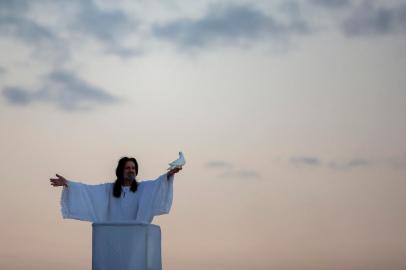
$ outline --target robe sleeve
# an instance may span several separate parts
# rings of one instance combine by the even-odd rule
[[[93,222],[100,222],[106,220],[109,196],[109,184],[89,185],[73,181],[67,180],[68,187],[63,187],[61,198],[61,211],[64,219],[74,219]]]
[[[164,214],[168,214],[171,208],[173,199],[173,187],[174,175],[167,177],[166,173],[154,180],[154,189],[152,208],[152,215],[155,216]]]

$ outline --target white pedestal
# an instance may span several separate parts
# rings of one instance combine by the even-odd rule
[[[143,224],[127,222],[122,223],[92,223],[93,230],[92,257],[92,270],[162,270],[161,259],[161,232],[159,226],[151,224]]]

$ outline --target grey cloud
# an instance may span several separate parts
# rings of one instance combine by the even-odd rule
[[[406,153],[405,155],[396,157],[377,159],[369,159],[361,157],[356,157],[348,159],[332,160],[323,160],[317,157],[309,156],[294,156],[289,159],[289,163],[298,166],[298,165],[325,168],[338,171],[347,171],[360,168],[366,168],[370,167],[383,166],[395,169],[402,169],[406,168]]]
[[[165,23],[146,25],[151,31],[152,39],[163,40],[175,44],[178,48],[197,49],[213,45],[231,45],[236,46],[249,44],[258,41],[285,41],[295,36],[317,33],[312,29],[319,29],[312,26],[312,10],[318,6],[326,8],[317,9],[317,15],[327,15],[329,20],[347,36],[375,35],[380,34],[406,32],[406,3],[389,6],[383,6],[384,1],[378,2],[364,1],[359,4],[350,0],[308,0],[304,2],[295,0],[281,2],[278,9],[273,10],[272,14],[250,5],[227,4],[210,6],[202,16],[198,18],[183,17]],[[52,1],[46,1],[48,7],[62,17],[62,24],[48,25],[40,23],[29,17],[30,6],[38,5],[42,2],[21,0],[0,0],[0,35],[16,37],[32,48],[36,56],[41,55],[48,60],[53,54],[56,63],[67,60],[71,52],[73,44],[71,40],[89,38],[101,45],[104,53],[109,53],[124,58],[136,56],[142,53],[133,45],[123,45],[126,41],[130,42],[129,37],[136,38],[140,34],[139,27],[141,20],[132,18],[122,10],[117,9],[113,10],[100,7],[92,0]],[[69,13],[64,14],[64,9],[69,9]]]
[[[218,169],[218,168],[223,169],[229,169],[233,167],[232,164],[224,161],[214,160],[216,161],[210,161],[206,163],[205,167],[209,168]]]
[[[218,171],[220,170],[220,172],[219,177],[224,178],[233,178],[248,179],[246,178],[252,179],[256,179],[260,178],[260,174],[256,171],[255,170],[235,169],[233,164],[226,161],[218,160],[211,160],[213,161],[208,161],[205,165],[206,168]]]
[[[91,1],[89,0],[87,1],[79,1],[80,7],[78,14],[73,25],[76,30],[82,31],[102,41],[112,41],[116,40],[119,35],[130,30],[134,27],[123,12],[117,10],[113,11],[106,11],[99,8]]]
[[[54,32],[48,26],[38,23],[29,17],[30,6],[28,1],[17,0],[7,1],[0,1],[0,33],[3,37],[16,39],[21,41],[32,49],[32,56],[36,58],[46,59],[48,61],[53,60],[60,63],[69,57],[69,51],[64,41]],[[32,4],[35,2],[29,2]]]
[[[6,87],[3,91],[3,95],[9,103],[11,103],[15,105],[24,105],[29,104],[32,100],[33,99],[33,95],[28,91],[24,89],[17,87]]]
[[[321,165],[321,162],[319,158],[310,156],[295,156],[290,158],[290,162],[295,165],[304,165],[313,166],[317,166]]]
[[[0,0],[0,14],[8,13],[9,14],[16,14],[24,12],[28,10],[28,1],[26,0]]]
[[[49,74],[43,87],[34,91],[28,91],[28,90],[16,87],[6,87],[3,91],[3,95],[10,104],[19,105],[27,105],[34,102],[38,102],[51,103],[56,105],[63,110],[67,111],[84,110],[88,110],[93,108],[98,105],[105,105],[114,103],[119,101],[119,99],[106,92],[104,89],[91,85],[77,77],[72,73],[60,70]]]
[[[54,40],[55,37],[46,27],[39,24],[28,18],[27,18],[26,14],[29,9],[29,2],[24,0],[0,0],[0,31],[3,35],[7,35],[16,36],[28,42],[42,42],[45,40]]]
[[[120,45],[119,45],[112,44],[108,45],[105,51],[107,53],[113,54],[122,58],[126,58],[130,57],[139,56],[143,54],[143,52],[142,51],[138,49],[128,48],[120,46]]]
[[[351,2],[348,0],[310,0],[310,4],[311,3],[322,6],[322,7],[333,8],[340,8],[345,7],[351,5]]]
[[[173,42],[181,47],[201,47],[212,44],[219,43],[236,43],[244,41],[250,41],[254,39],[273,38],[285,38],[293,34],[302,34],[309,31],[308,25],[304,22],[293,18],[287,23],[277,21],[272,17],[259,10],[247,5],[229,5],[227,6],[218,6],[210,8],[207,12],[204,17],[197,19],[183,18],[163,24],[153,26],[153,33],[155,37]]]
[[[364,1],[362,4],[353,9],[348,17],[344,21],[341,26],[342,31],[348,36],[371,35],[385,34],[389,33],[406,32],[406,4],[404,3],[396,6],[388,7],[371,2]]]
[[[391,167],[395,169],[405,169],[406,167],[406,153],[405,155],[396,157],[389,158],[384,161]]]
[[[261,178],[259,173],[255,171],[251,170],[229,170],[231,171],[227,171],[220,175],[220,177],[229,178],[234,178],[251,179],[257,179]]]
[[[289,159],[290,163],[296,166],[302,165],[306,166],[319,167],[326,166],[329,168],[336,170],[349,170],[354,168],[363,167],[369,166],[372,165],[372,161],[369,160],[364,158],[354,158],[347,160],[339,161],[333,160],[329,162],[325,162],[321,159],[317,157],[311,156],[294,156]]]
[[[89,0],[81,1],[76,2],[79,6],[77,15],[71,25],[72,31],[81,32],[87,36],[89,36],[103,43],[107,50],[107,52],[111,52],[123,56],[132,56],[137,54],[136,51],[121,45],[121,41],[126,35],[136,31],[137,29],[137,23],[129,18],[125,13],[119,10],[104,10],[95,5],[93,1]]]
[[[355,158],[348,161],[340,162],[336,161],[332,161],[329,163],[329,167],[333,169],[340,170],[349,170],[358,167],[363,167],[370,166],[372,162],[369,160],[362,158]]]
[[[0,75],[6,73],[7,72],[6,69],[0,66]]]
[[[344,0],[307,0],[311,7],[319,6],[325,8],[325,13],[321,13],[317,15],[327,15],[329,20],[332,22],[335,27],[345,35],[349,37],[376,36],[387,34],[402,34],[406,33],[406,5],[405,1],[399,1],[391,4],[382,0],[380,1],[372,1],[364,0],[360,1]],[[310,15],[308,12],[307,16],[308,20]]]
[[[20,17],[0,16],[0,33],[3,35],[15,36],[31,44],[37,44],[49,42],[54,42],[58,39],[54,34],[45,27],[40,25],[33,21]]]
[[[104,10],[98,7],[92,0],[68,1],[67,2],[55,1],[46,2],[51,8],[52,12],[56,12],[63,17],[65,9],[72,10],[76,6],[76,11],[75,16],[65,16],[63,24],[48,25],[40,23],[30,17],[30,9],[35,5],[39,5],[39,2],[31,1],[14,0],[8,1],[0,0],[0,34],[21,40],[26,45],[30,46],[35,52],[35,57],[42,54],[47,58],[54,55],[53,60],[56,56],[58,62],[65,60],[69,57],[72,43],[70,41],[70,37],[90,38],[96,40],[104,48],[106,53],[111,53],[123,57],[138,56],[139,52],[129,47],[122,45],[125,37],[136,30],[137,24],[132,20],[123,12],[119,10]]]

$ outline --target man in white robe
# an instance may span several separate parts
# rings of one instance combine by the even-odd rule
[[[68,180],[57,174],[57,178],[50,178],[52,186],[63,186],[61,198],[61,209],[63,218],[67,218],[93,222],[93,247],[92,270],[119,270],[138,269],[161,270],[160,230],[158,226],[151,225],[136,228],[128,232],[128,226],[120,227],[111,227],[111,223],[120,226],[122,222],[129,222],[137,224],[150,224],[155,216],[169,213],[172,204],[174,175],[182,168],[175,168],[153,180],[137,182],[135,178],[138,173],[138,164],[134,158],[123,157],[119,162],[116,171],[117,180],[113,183],[107,183],[95,185],[89,185]]]
[[[172,203],[174,174],[178,172],[182,168],[176,168],[159,176],[156,180],[137,182],[135,178],[138,173],[138,166],[137,161],[133,158],[124,157],[120,160],[116,170],[117,179],[115,183],[107,183],[95,185],[90,185],[69,180],[57,174],[57,178],[51,178],[50,181],[52,186],[63,186],[61,198],[61,209],[63,218],[67,218],[93,222],[117,222],[128,221],[146,224],[150,224],[155,216],[169,213]]]

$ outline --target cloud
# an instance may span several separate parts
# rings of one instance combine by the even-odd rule
[[[8,71],[4,68],[0,66],[0,75],[1,75],[7,72]]]
[[[101,46],[104,53],[113,54],[123,58],[133,57],[141,54],[137,40],[148,42],[157,40],[169,42],[181,49],[203,49],[213,46],[245,46],[259,41],[266,42],[270,41],[285,42],[294,37],[318,33],[314,29],[324,29],[316,26],[324,20],[313,20],[315,13],[311,10],[316,10],[318,17],[326,16],[336,29],[348,36],[381,35],[379,34],[406,32],[406,3],[385,7],[384,2],[370,1],[357,2],[349,0],[331,0],[281,1],[275,9],[261,9],[249,4],[211,4],[200,17],[181,17],[161,23],[150,23],[142,14],[136,18],[131,17],[123,8],[104,7],[93,0],[47,1],[42,10],[42,16],[48,12],[54,13],[61,19],[54,19],[52,25],[43,19],[38,20],[39,3],[34,1],[25,1],[1,0],[0,5],[0,35],[17,38],[32,48],[34,52],[42,52],[46,57],[51,54],[67,59],[74,49],[83,46],[83,41],[90,40]],[[151,35],[142,39],[142,34],[149,31]]]
[[[135,32],[138,25],[123,12],[119,10],[107,10],[99,8],[92,0],[69,1],[65,2],[57,1],[46,2],[45,8],[42,9],[42,13],[51,12],[57,13],[61,19],[54,21],[52,25],[48,24],[40,23],[29,13],[33,10],[38,10],[39,2],[19,1],[8,1],[0,0],[0,33],[4,36],[13,37],[19,39],[26,45],[32,48],[36,53],[45,51],[44,55],[49,58],[49,54],[57,55],[60,62],[62,54],[67,59],[74,44],[76,46],[81,43],[70,41],[79,38],[96,40],[99,45],[104,49],[106,53],[111,53],[123,57],[128,57],[140,54],[141,53],[133,48],[124,46],[124,39],[129,35]]]
[[[251,179],[257,179],[261,178],[259,173],[255,171],[251,170],[229,170],[231,171],[227,171],[220,175],[220,177],[229,178],[234,178]]]
[[[6,87],[3,91],[3,95],[9,103],[11,103],[17,105],[22,105],[29,104],[32,100],[32,96],[30,92],[24,89],[17,87]]]
[[[336,170],[349,170],[355,168],[371,166],[373,163],[371,160],[363,158],[354,158],[347,160],[339,160],[341,161],[334,160],[328,161],[330,162],[324,161],[319,157],[311,156],[294,156],[289,159],[289,161],[292,165],[299,166],[301,165],[315,167],[324,167]]]
[[[373,167],[378,167],[382,166],[387,167],[394,169],[402,169],[406,168],[406,153],[402,156],[397,156],[388,158],[376,159],[371,159],[360,157],[356,157],[347,159],[333,160],[324,160],[320,158],[313,156],[294,156],[288,159],[289,163],[297,167],[300,165],[303,166],[325,168],[338,171],[347,171],[355,169]]]
[[[127,35],[136,33],[137,27],[137,23],[129,18],[128,15],[120,10],[110,10],[102,9],[96,5],[90,0],[83,0],[75,2],[79,4],[78,11],[72,22],[70,27],[73,32],[79,32],[83,34],[87,37],[91,37],[99,41],[107,48],[107,52],[111,52],[123,56],[132,56],[137,54],[136,50],[121,45],[122,41]]]
[[[253,170],[248,170],[234,169],[234,165],[228,162],[219,160],[211,160],[213,161],[208,161],[205,165],[206,168],[217,171],[220,170],[221,172],[218,177],[225,178],[239,178],[248,179],[246,178],[255,179],[259,179],[260,175],[257,171]]]
[[[27,11],[28,9],[28,0],[0,0],[0,14],[6,13],[11,14],[9,13],[16,14],[20,14]]]
[[[336,170],[349,170],[354,168],[370,166],[373,162],[369,160],[364,158],[354,158],[347,160],[339,161],[333,160],[329,162],[323,161],[321,158],[313,156],[294,156],[289,159],[289,161],[292,165],[299,166],[323,167],[325,167]]]
[[[327,16],[328,22],[332,23],[334,27],[348,37],[378,36],[388,34],[406,34],[406,5],[405,1],[399,1],[391,4],[384,1],[372,1],[364,0],[360,1],[344,0],[308,0],[310,7],[319,6],[324,8],[324,13],[322,13],[316,14],[320,17]],[[305,15],[308,24],[311,19],[312,12],[307,12]]]
[[[340,8],[348,6],[351,4],[350,0],[310,0],[309,2],[313,4],[328,8]]]
[[[114,44],[109,44],[111,45],[106,45],[105,53],[113,54],[122,58],[127,58],[137,56],[139,56],[143,54],[143,52],[139,49],[130,48],[124,47],[120,45]]]
[[[319,158],[310,156],[295,156],[290,158],[290,163],[297,166],[297,165],[316,166],[320,166],[321,164],[321,162]]]
[[[274,18],[253,7],[246,5],[230,5],[224,6],[216,6],[209,8],[205,15],[199,19],[183,18],[162,24],[153,26],[153,33],[156,38],[166,40],[174,43],[183,48],[196,48],[214,44],[233,44],[260,39],[271,38],[286,38],[294,34],[303,34],[309,31],[308,25],[303,21],[291,18],[289,22],[278,21]]]
[[[329,167],[336,170],[348,170],[359,167],[364,167],[369,166],[373,163],[371,161],[363,158],[354,158],[348,161],[340,162],[336,161],[332,161],[329,163]]]
[[[20,15],[12,16],[8,15],[0,14],[0,34],[4,35],[17,37],[30,44],[41,44],[58,41],[58,39],[48,28],[37,23],[32,20],[25,18],[18,16]]]
[[[356,7],[351,11],[349,16],[341,23],[341,28],[344,33],[349,36],[374,35],[378,35],[392,33],[406,32],[406,3],[398,4],[397,6],[387,7],[368,1],[364,1],[362,4]]]
[[[232,164],[225,161],[214,160],[206,163],[205,167],[215,169],[229,169],[233,167]]]
[[[14,1],[0,0],[0,33],[3,38],[13,38],[20,41],[31,49],[33,57],[49,60],[53,60],[60,63],[69,57],[69,52],[66,44],[63,39],[60,38],[56,32],[52,30],[49,26],[39,23],[30,17],[30,10],[32,2],[20,0]]]
[[[47,77],[44,86],[37,90],[31,91],[17,87],[6,87],[3,91],[3,95],[10,104],[17,105],[27,105],[34,102],[39,102],[55,104],[59,108],[66,111],[88,110],[93,108],[98,105],[105,105],[115,103],[119,101],[119,98],[113,96],[101,88],[91,85],[77,77],[72,73],[62,70],[51,72]]]
[[[0,0],[0,31],[2,35],[15,36],[22,39],[27,42],[32,43],[38,43],[55,40],[56,39],[53,33],[46,27],[37,23],[28,17],[27,14],[30,8],[28,1],[20,0]]]
[[[406,167],[406,154],[405,154],[402,156],[387,158],[385,161],[386,164],[395,169],[405,169]]]

